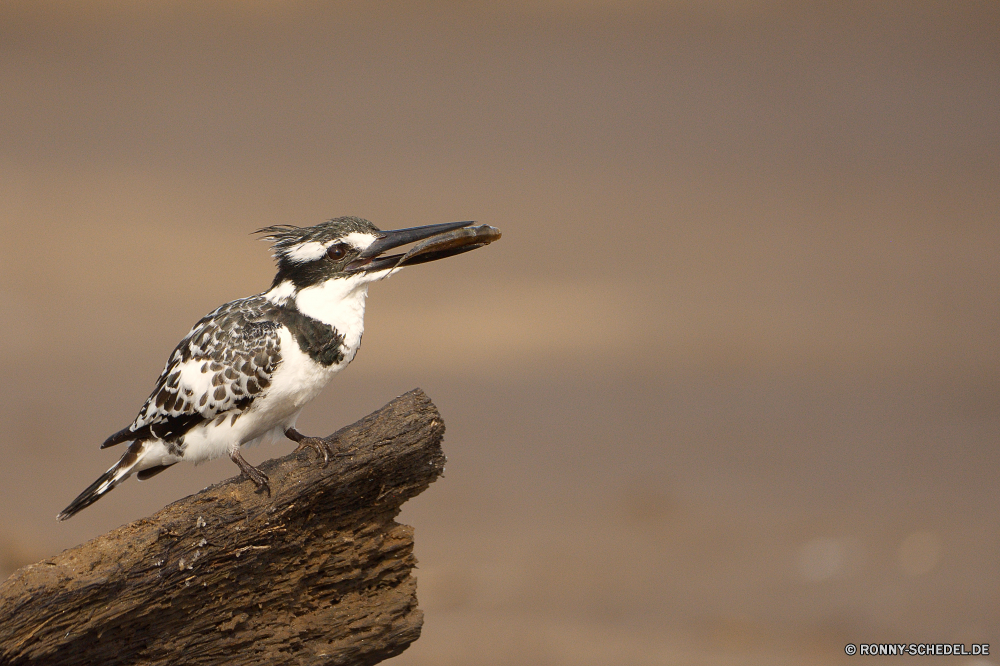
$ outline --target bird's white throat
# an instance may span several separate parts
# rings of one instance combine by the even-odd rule
[[[360,275],[347,278],[330,279],[320,284],[302,289],[294,297],[295,304],[301,313],[329,325],[342,335],[345,355],[345,363],[352,359],[360,344],[364,328],[364,317],[370,276]]]

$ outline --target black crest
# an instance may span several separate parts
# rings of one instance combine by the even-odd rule
[[[325,243],[346,236],[351,233],[372,233],[377,234],[381,231],[371,222],[360,217],[347,216],[337,218],[309,227],[298,227],[291,225],[276,225],[263,228],[254,233],[264,234],[261,239],[272,243],[273,254],[280,267],[282,262],[288,260],[288,253],[301,244],[311,242]]]

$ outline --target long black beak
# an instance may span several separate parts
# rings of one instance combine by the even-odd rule
[[[474,220],[439,224],[380,232],[379,238],[357,256],[359,257],[345,268],[345,272],[377,271],[395,268],[403,264],[404,255],[400,254],[388,256],[383,256],[388,250],[459,230],[474,224]],[[441,252],[441,257],[449,255]]]
[[[438,224],[381,232],[381,236],[359,255],[359,259],[367,259],[377,257],[388,250],[425,239],[443,233],[475,224],[474,221],[459,222]]]

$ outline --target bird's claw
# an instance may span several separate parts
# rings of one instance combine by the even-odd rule
[[[269,479],[266,475],[255,468],[252,469],[259,475],[247,474],[245,475],[256,485],[258,490],[264,489],[268,497],[272,495],[269,483]]]
[[[232,452],[230,457],[238,466],[241,470],[244,476],[250,479],[256,486],[259,491],[262,487],[270,498],[271,490],[268,476],[260,470],[246,462],[241,455],[238,450]]]
[[[344,454],[336,452],[333,446],[329,440],[332,439],[335,443],[338,438],[336,433],[328,438],[308,437],[300,433],[294,428],[288,428],[285,432],[286,436],[298,444],[296,451],[300,450],[304,447],[310,447],[323,457],[323,467],[327,466],[332,456],[339,457],[343,456]]]
[[[335,454],[333,449],[326,440],[318,437],[305,437],[298,441],[299,445],[296,450],[302,450],[304,446],[314,449],[318,455],[322,455],[324,468],[329,462],[330,456]]]

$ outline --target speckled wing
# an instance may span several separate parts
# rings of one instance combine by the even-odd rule
[[[160,376],[154,389],[131,426],[109,437],[102,448],[125,441],[154,438],[168,441],[178,439],[198,423],[231,416],[234,420],[270,385],[273,374],[280,362],[279,324],[267,318],[268,302],[260,295],[231,302],[222,306],[199,321],[175,349]]]

